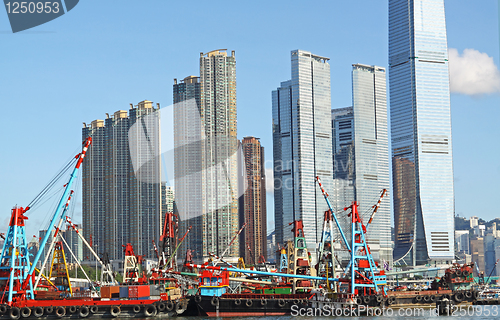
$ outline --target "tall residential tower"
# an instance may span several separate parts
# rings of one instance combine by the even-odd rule
[[[429,261],[450,262],[454,257],[454,191],[448,60],[444,0],[389,0],[389,67],[394,203],[395,238],[394,261],[404,259],[405,263],[413,265],[425,264]]]
[[[202,209],[204,213],[203,220],[203,255],[208,256],[209,251],[219,255],[224,251],[239,228],[238,205],[238,178],[237,155],[238,146],[237,131],[236,85],[236,60],[234,50],[229,56],[226,49],[211,51],[207,53],[200,53],[200,79],[201,85],[200,112],[204,138],[202,146]],[[239,242],[235,241],[228,252],[227,256],[238,257],[239,253]]]
[[[262,147],[258,138],[252,137],[245,137],[241,142],[244,160],[243,166],[245,171],[246,187],[243,194],[240,199],[240,221],[247,224],[240,239],[244,240],[240,244],[240,256],[250,263],[258,263],[261,256],[267,259],[267,235],[266,186],[265,174],[264,147]]]
[[[92,136],[93,142],[82,165],[82,181],[83,185],[82,206],[82,215],[84,235],[98,253],[109,253],[110,259],[123,259],[123,249],[121,245],[132,243],[135,253],[147,257],[153,257],[152,240],[159,241],[160,228],[161,192],[160,178],[159,111],[159,107],[155,108],[152,102],[145,100],[135,106],[131,105],[129,112],[121,109],[105,120],[93,120],[90,126],[84,125],[82,132],[82,139]],[[86,248],[84,257],[93,258]],[[140,126],[133,125],[140,122]]]
[[[193,227],[183,248],[192,250],[193,259],[198,262],[209,257],[209,253],[220,254],[226,249],[239,228],[238,205],[238,152],[236,105],[236,62],[234,50],[230,55],[223,49],[199,54],[200,77],[191,76],[186,78],[180,83],[174,82],[174,145],[175,149],[174,162],[176,198],[176,208],[181,219],[181,234],[189,226]],[[239,241],[234,242],[226,257],[239,257]]]

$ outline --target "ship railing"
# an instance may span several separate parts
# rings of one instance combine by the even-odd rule
[[[222,294],[221,298],[236,299],[308,299],[312,296],[309,294],[252,294],[245,293],[239,294],[229,294],[227,293],[223,295]]]

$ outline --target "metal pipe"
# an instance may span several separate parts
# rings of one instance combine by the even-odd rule
[[[295,278],[303,279],[318,280],[325,280],[328,279],[324,277],[310,276],[304,275],[288,274],[280,273],[268,272],[253,270],[246,270],[234,268],[216,267],[191,264],[185,264],[185,266],[190,267],[201,269],[205,269],[225,271],[256,274],[263,275],[282,277]],[[329,278],[328,281],[338,281],[338,279],[334,278]]]
[[[436,267],[434,268],[422,269],[418,269],[403,271],[392,272],[388,272],[384,273],[388,276],[391,275],[405,274],[414,273],[422,273],[430,271],[435,271],[444,270],[448,268],[449,267]]]
[[[229,281],[246,282],[250,283],[263,284],[272,285],[276,285],[279,283],[274,282],[264,281],[254,280],[242,278],[239,278],[229,277]]]

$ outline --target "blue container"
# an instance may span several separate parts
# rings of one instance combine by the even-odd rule
[[[128,291],[129,291],[127,286],[121,286],[119,290],[119,297],[122,298],[128,298]]]
[[[149,295],[148,297],[142,297],[136,299],[138,300],[149,300],[150,299]]]

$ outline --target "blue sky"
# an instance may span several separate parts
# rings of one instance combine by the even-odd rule
[[[3,124],[0,128],[1,149],[0,166],[0,231],[5,230],[13,205],[26,206],[69,158],[76,153],[80,144],[82,123],[105,118],[105,113],[129,108],[129,104],[147,99],[165,106],[171,104],[173,79],[199,74],[199,53],[221,48],[236,51],[237,69],[238,137],[253,136],[260,137],[268,160],[272,160],[271,113],[271,91],[290,78],[290,51],[298,48],[331,58],[332,108],[351,105],[351,64],[356,63],[372,64],[387,67],[388,35],[387,1],[360,0],[348,1],[261,1],[246,2],[230,1],[109,1],[83,0],[69,13],[44,25],[16,34],[11,33],[6,12],[0,9],[0,40],[2,50],[0,68],[0,100]],[[489,220],[500,215],[499,209],[494,204],[499,190],[500,172],[500,148],[498,143],[500,110],[499,87],[494,85],[483,93],[484,83],[470,84],[463,74],[455,82],[456,91],[451,95],[456,211],[461,216],[477,215]],[[498,5],[496,0],[445,0],[449,48],[457,49],[461,65],[468,66],[471,61],[480,64],[470,68],[487,69],[497,83],[497,67],[499,58]],[[28,236],[46,223],[45,212],[38,211],[30,215]],[[80,221],[81,204],[77,201],[73,220]],[[274,216],[271,200],[267,216]],[[469,56],[463,53],[465,49],[474,49]]]

